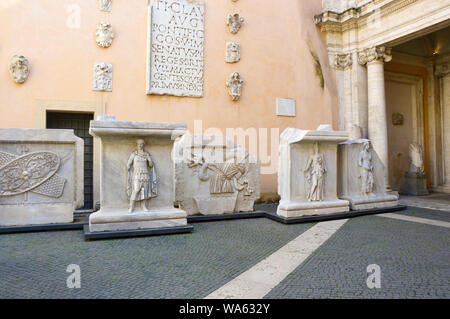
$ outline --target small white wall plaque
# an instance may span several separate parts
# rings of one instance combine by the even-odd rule
[[[277,98],[276,102],[277,110],[277,115],[282,116],[289,116],[294,117],[296,116],[295,99],[283,98]]]

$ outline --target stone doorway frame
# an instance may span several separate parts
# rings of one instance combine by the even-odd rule
[[[106,102],[93,102],[71,101],[48,100],[36,99],[34,105],[34,128],[46,128],[46,121],[47,111],[56,112],[92,113],[94,116],[94,120],[99,116],[97,115],[105,114],[106,110]],[[97,202],[100,203],[100,148],[101,144],[99,139],[94,137],[93,178],[93,205],[95,210]]]

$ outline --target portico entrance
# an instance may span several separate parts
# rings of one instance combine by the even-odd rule
[[[431,2],[426,0],[340,1],[338,7],[336,1],[324,0],[324,12],[315,17],[316,23],[327,36],[330,64],[335,67],[338,85],[340,124],[339,129],[351,132],[351,138],[368,138],[372,141],[374,152],[384,167],[384,176],[386,191],[400,190],[404,173],[410,169],[409,145],[415,142],[423,151],[423,166],[428,178],[428,189],[436,191],[450,193],[450,77],[450,47],[449,43],[450,3],[445,0],[436,0]]]

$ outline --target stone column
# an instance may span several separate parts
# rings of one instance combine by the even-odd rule
[[[336,75],[338,84],[339,106],[339,130],[350,132],[351,128],[354,123],[353,119],[352,104],[351,70],[352,62],[352,54],[336,54],[334,58],[334,66],[336,70]]]
[[[450,63],[436,65],[436,74],[440,80],[440,99],[441,107],[442,139],[442,161],[443,161],[441,177],[442,184],[438,187],[438,191],[450,193],[450,122]]]
[[[354,117],[355,120],[354,125],[360,128],[361,132],[361,137],[367,140],[368,136],[367,129],[368,125],[367,104],[367,71],[366,67],[358,63],[353,63],[352,68],[352,74],[351,78],[352,84],[352,108],[355,112]],[[358,52],[355,51],[353,54],[353,60],[358,62]],[[356,139],[360,138],[351,133],[351,139]]]
[[[373,148],[384,168],[383,177],[386,191],[390,193],[391,189],[389,182],[389,166],[388,145],[387,122],[385,90],[384,69],[384,63],[392,60],[391,49],[382,46],[380,47],[374,47],[360,52],[359,57],[359,63],[367,65],[368,83],[368,136],[372,143]]]

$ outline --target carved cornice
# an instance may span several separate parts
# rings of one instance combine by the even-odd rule
[[[391,48],[387,48],[383,46],[377,46],[379,47],[374,47],[363,50],[364,51],[359,52],[359,55],[358,62],[362,65],[375,61],[390,62],[392,59]]]
[[[393,0],[388,3],[382,0],[374,0],[365,3],[359,7],[353,7],[341,12],[336,12],[328,10],[319,14],[314,17],[315,23],[320,26],[323,32],[344,32],[353,29],[358,28],[358,25],[367,23],[366,19],[370,18],[370,15],[379,12],[381,18],[387,15],[389,15],[406,7],[418,1],[419,0]]]
[[[450,64],[440,64],[435,66],[435,75],[439,77],[444,77],[450,74]]]
[[[351,67],[353,63],[352,54],[350,53],[348,54],[337,54],[335,55],[334,66],[337,70],[345,70],[350,67]]]

